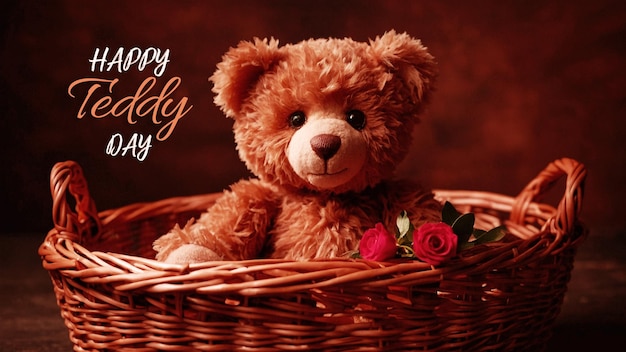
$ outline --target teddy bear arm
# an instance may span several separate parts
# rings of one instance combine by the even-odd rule
[[[213,231],[219,242],[227,248],[227,253],[220,253],[226,258],[233,260],[241,260],[257,258],[265,245],[268,231],[272,227],[279,210],[280,202],[277,192],[270,186],[260,180],[248,180],[239,182],[232,186],[230,191],[226,192],[207,213],[198,220]]]
[[[258,180],[239,181],[216,200],[214,204],[194,222],[189,224],[183,228],[175,228],[166,235],[155,242],[155,248],[158,252],[157,259],[169,261],[169,257],[196,258],[192,261],[213,260],[242,260],[256,258],[264,247],[268,229],[272,225],[278,211],[278,198],[275,191],[269,186]]]
[[[155,241],[154,247],[157,252],[156,259],[172,263],[186,263],[217,260],[242,260],[256,258],[264,247],[268,229],[272,224],[277,212],[278,204],[276,195],[272,188],[257,180],[241,181],[231,187],[231,190],[224,192],[209,209],[196,220],[191,221],[181,229],[178,225],[165,235]]]

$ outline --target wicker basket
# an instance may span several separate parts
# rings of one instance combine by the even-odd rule
[[[439,200],[450,200],[459,210],[475,212],[478,227],[505,224],[516,239],[473,247],[439,268],[415,261],[383,263],[352,259],[297,262],[281,260],[256,260],[233,262],[211,262],[187,266],[165,264],[154,260],[151,245],[154,239],[177,223],[183,223],[207,208],[218,195],[213,194],[167,199],[151,203],[134,204],[98,213],[90,196],[80,167],[74,162],[59,163],[52,169],[51,184],[54,226],[39,249],[44,268],[50,272],[58,304],[76,351],[395,351],[538,351],[544,348],[566,291],[577,245],[586,237],[587,231],[578,220],[586,171],[583,165],[571,159],[560,159],[550,164],[516,197],[477,191],[435,191]],[[566,180],[564,194],[557,208],[537,202],[562,177]]]

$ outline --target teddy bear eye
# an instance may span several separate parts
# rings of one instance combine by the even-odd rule
[[[346,113],[346,121],[355,129],[360,131],[361,130],[365,127],[366,118],[364,113],[362,111],[358,110],[351,110]]]
[[[303,111],[296,111],[289,116],[289,123],[290,127],[295,128],[297,128],[296,129],[301,127],[305,124],[306,120],[306,117]]]

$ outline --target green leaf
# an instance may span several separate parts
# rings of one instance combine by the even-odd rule
[[[401,258],[414,258],[415,256],[413,248],[411,246],[407,246],[403,245],[398,247],[398,252]]]
[[[472,242],[475,244],[481,244],[489,242],[493,242],[501,240],[506,234],[506,230],[507,231],[505,226],[498,226],[478,236],[476,236],[476,239]]]
[[[457,249],[457,253],[458,252],[471,248],[475,245],[475,242],[464,242],[466,243],[459,244]]]
[[[403,210],[397,218],[396,222],[397,230],[397,240],[400,245],[410,245],[413,240],[413,232],[414,228],[408,216],[407,212]]]
[[[351,259],[362,259],[362,258],[359,251],[355,251],[357,252],[352,253],[350,256]]]
[[[442,222],[443,222],[451,226],[461,215],[449,201],[446,201],[442,209]]]
[[[397,242],[399,246],[404,246],[411,245],[411,240],[407,237],[409,236],[404,236],[398,239],[397,238]]]
[[[469,241],[469,239],[473,232],[474,228],[475,217],[473,213],[464,214],[457,218],[451,226],[453,231],[458,237],[459,241],[457,242],[461,245]]]
[[[479,229],[475,229],[474,228],[473,233],[474,238],[477,238],[481,236],[485,233],[487,232],[484,230]]]
[[[406,235],[408,232],[411,225],[410,220],[406,211],[403,210],[397,218],[396,223],[399,233],[401,237]]]

